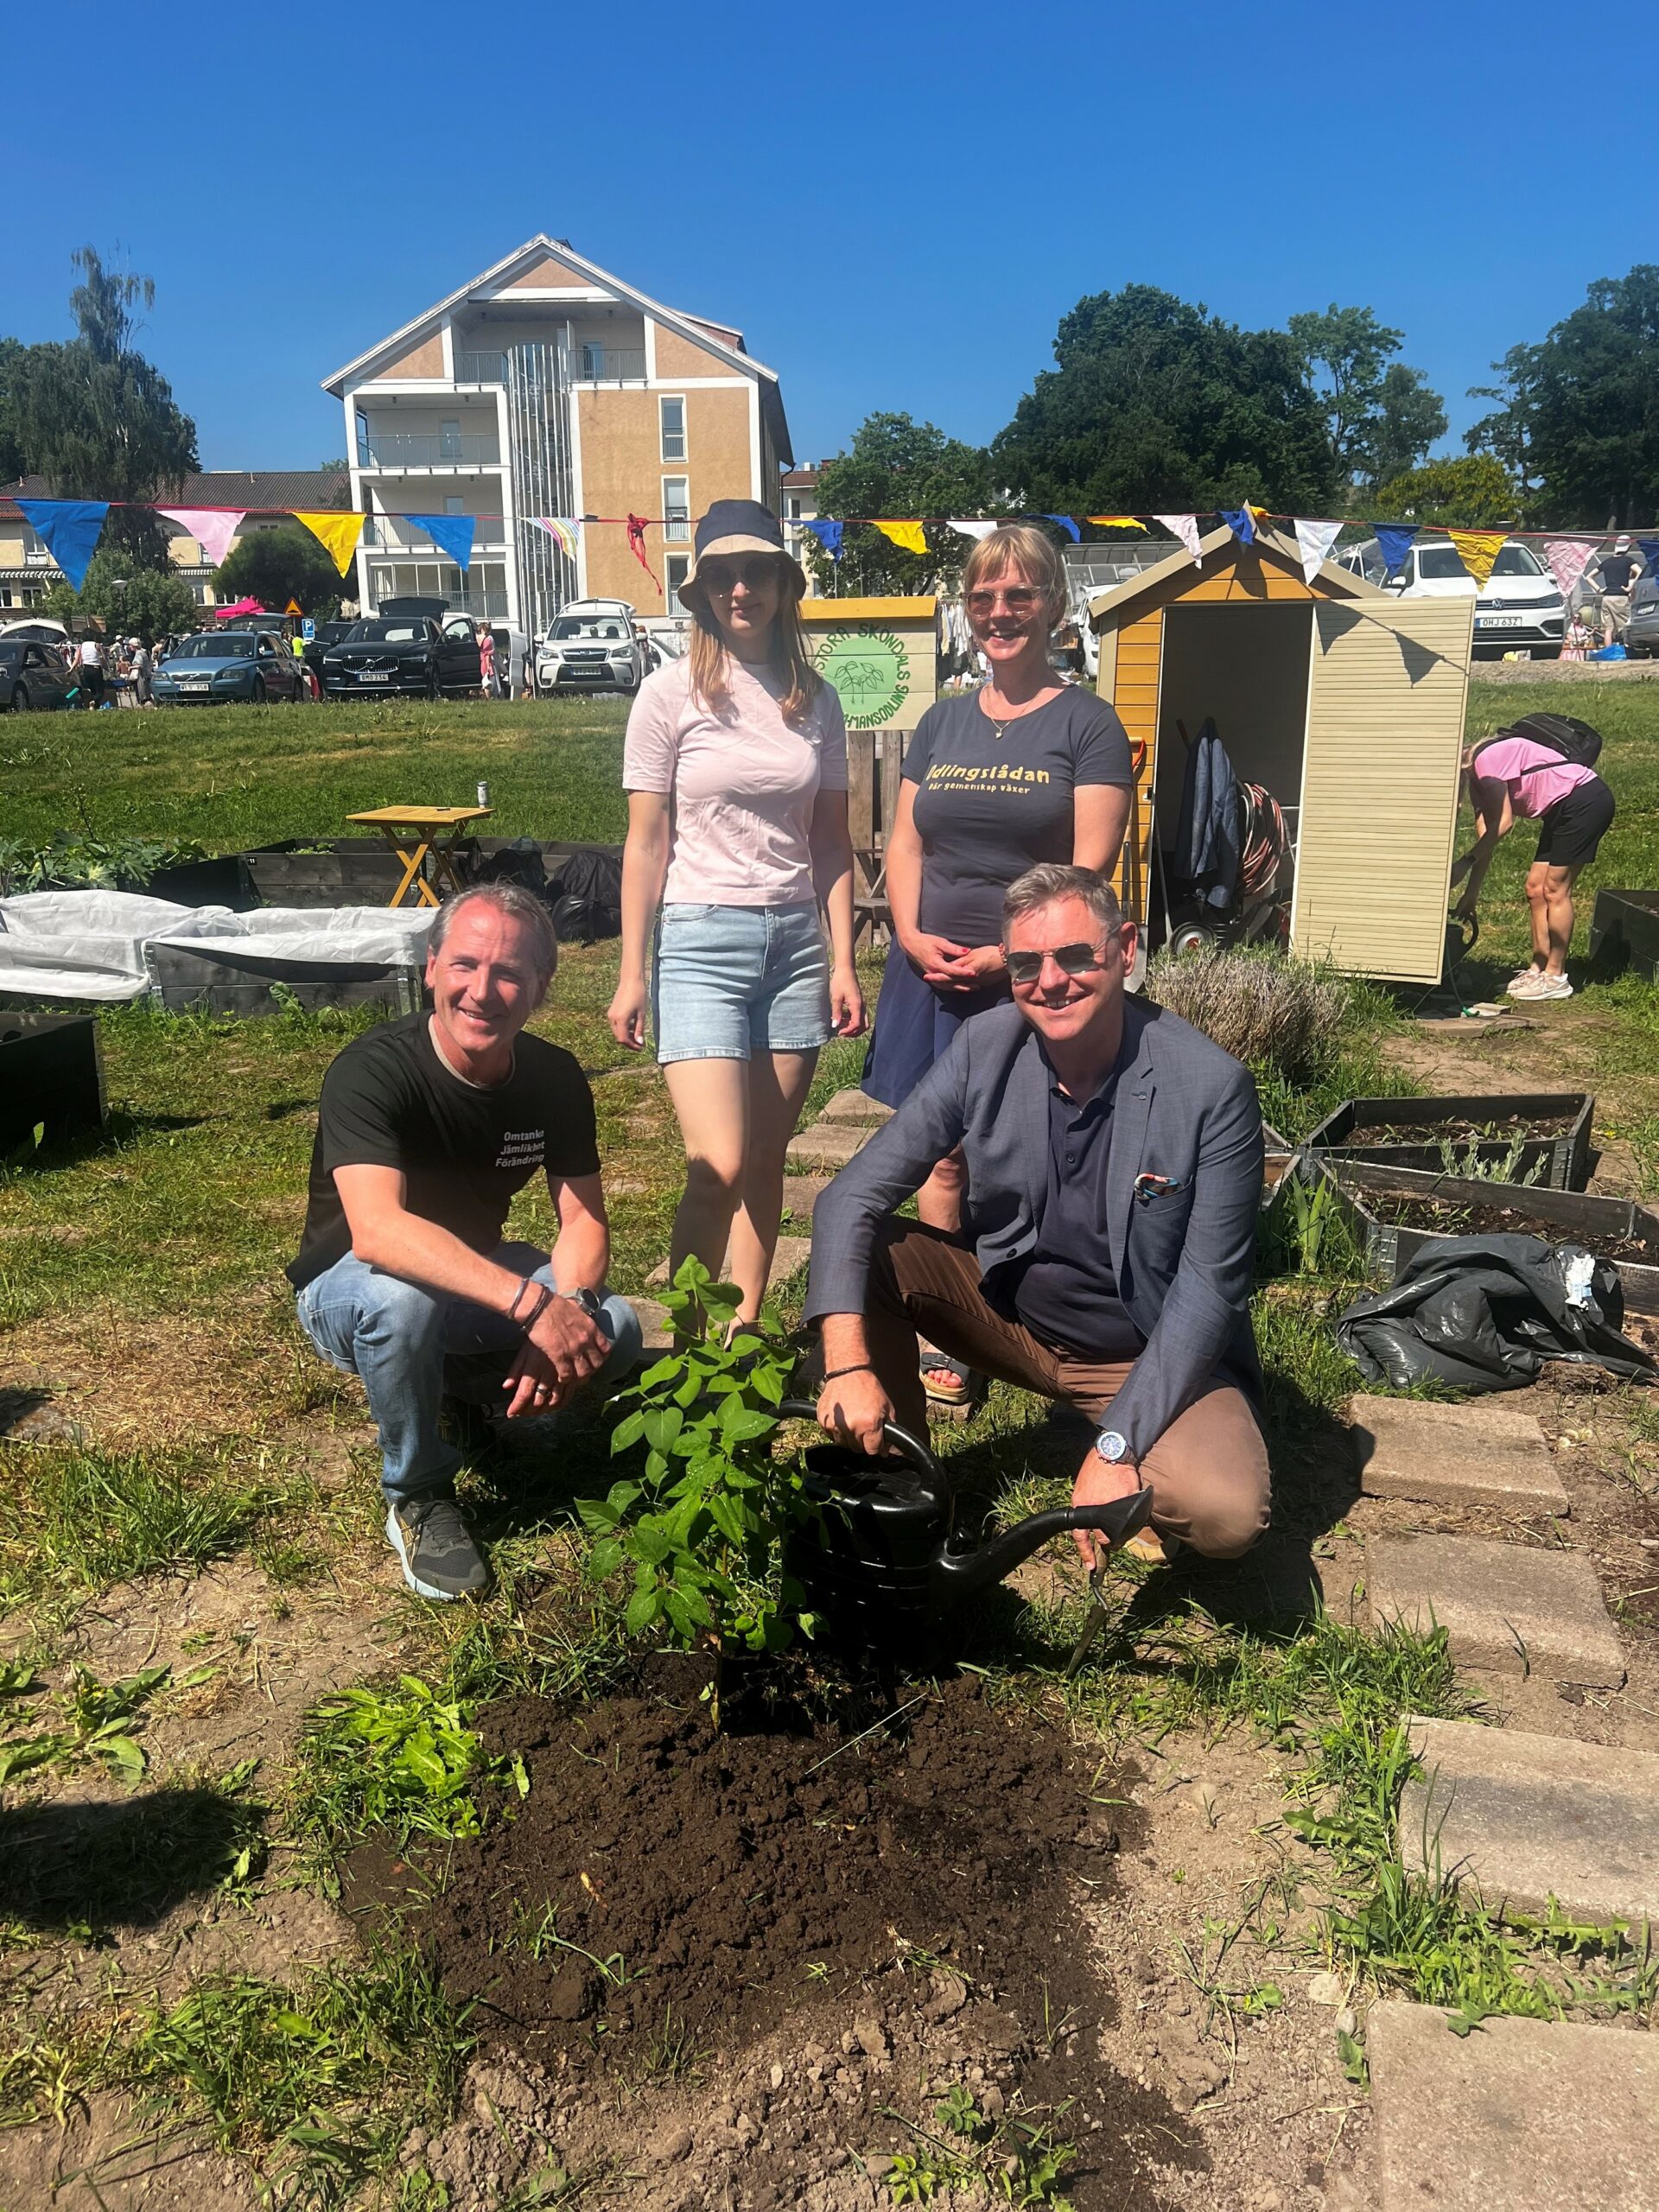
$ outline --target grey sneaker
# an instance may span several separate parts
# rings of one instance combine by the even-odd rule
[[[399,1558],[407,1583],[416,1594],[429,1599],[443,1601],[482,1595],[490,1586],[490,1570],[453,1498],[441,1497],[413,1501],[390,1510],[386,1524],[387,1537]]]

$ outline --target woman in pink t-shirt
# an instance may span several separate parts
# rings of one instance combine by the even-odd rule
[[[621,973],[607,1018],[619,1041],[641,1050],[649,1018],[686,1148],[689,1174],[671,1236],[671,1268],[690,1255],[729,1277],[741,1289],[742,1319],[758,1315],[776,1245],[782,1208],[785,1154],[825,1040],[861,1034],[866,1019],[853,961],[853,855],[848,824],[846,733],[839,698],[809,662],[798,613],[805,576],[785,550],[779,521],[758,501],[717,501],[697,525],[692,572],[678,589],[695,621],[689,653],[644,680],[630,715],[623,763],[630,821],[623,861]]]
[[[1528,734],[1525,720],[1465,753],[1464,762],[1471,801],[1482,829],[1475,844],[1452,872],[1453,887],[1466,874],[1468,884],[1454,911],[1462,918],[1474,918],[1484,879],[1498,842],[1521,820],[1535,820],[1541,829],[1537,850],[1525,885],[1534,949],[1532,961],[1508,982],[1508,995],[1518,999],[1566,999],[1573,994],[1566,963],[1575,920],[1573,889],[1580,869],[1592,861],[1615,813],[1613,794],[1596,771]],[[1588,728],[1554,715],[1569,734]]]

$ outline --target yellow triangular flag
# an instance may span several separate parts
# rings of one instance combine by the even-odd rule
[[[292,511],[295,518],[314,535],[329,553],[342,577],[348,573],[367,517],[360,512],[334,511],[315,512]]]
[[[872,520],[871,526],[874,527],[901,550],[923,556],[928,552],[922,523],[918,520]]]
[[[1465,569],[1477,583],[1478,589],[1483,589],[1490,578],[1497,556],[1509,534],[1506,531],[1485,531],[1449,529],[1447,532]]]
[[[1084,518],[1090,525],[1136,529],[1145,531],[1146,526],[1138,516],[1128,515],[1090,515]]]

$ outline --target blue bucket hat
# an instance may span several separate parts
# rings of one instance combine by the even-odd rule
[[[696,524],[691,567],[677,594],[682,602],[705,612],[705,596],[696,580],[699,568],[709,558],[746,553],[772,554],[792,570],[803,595],[807,588],[804,573],[785,548],[779,519],[762,503],[747,499],[715,501]]]

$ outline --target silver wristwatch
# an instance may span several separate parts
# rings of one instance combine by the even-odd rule
[[[1118,1431],[1106,1428],[1097,1434],[1095,1440],[1095,1447],[1103,1459],[1112,1465],[1120,1464],[1128,1457],[1128,1446],[1126,1438]]]

